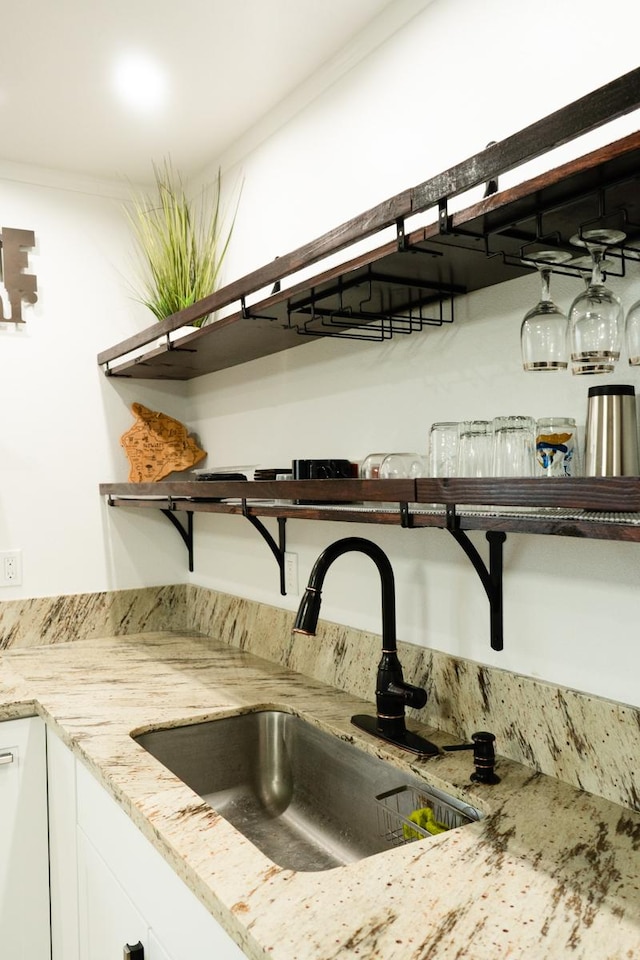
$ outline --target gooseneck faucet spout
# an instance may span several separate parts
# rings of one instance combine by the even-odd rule
[[[391,564],[384,551],[373,542],[363,538],[349,537],[330,544],[318,557],[311,572],[307,587],[299,607],[294,625],[293,632],[315,635],[319,616],[321,601],[321,593],[327,571],[337,558],[348,552],[355,551],[364,553],[374,561],[380,574],[382,594],[382,627],[383,647],[396,651],[395,584]]]
[[[422,688],[405,683],[401,665],[397,654],[394,574],[390,561],[382,549],[372,541],[356,537],[349,537],[337,541],[327,547],[316,560],[296,616],[293,632],[315,636],[320,611],[322,586],[328,569],[338,557],[353,551],[364,553],[374,561],[380,575],[382,599],[382,653],[377,672],[376,695],[376,717],[357,715],[351,718],[353,724],[378,737],[421,755],[431,756],[440,753],[435,745],[406,729],[404,709],[408,706],[421,709],[427,701],[427,694]]]

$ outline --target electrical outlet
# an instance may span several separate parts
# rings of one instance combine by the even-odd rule
[[[22,558],[20,549],[12,551],[4,551],[0,552],[0,586],[18,586],[22,584]]]
[[[284,556],[285,576],[285,590],[288,595],[292,594],[296,596],[299,592],[298,583],[298,555],[292,552],[286,551]]]

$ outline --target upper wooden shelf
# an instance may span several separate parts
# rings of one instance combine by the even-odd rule
[[[628,238],[618,254],[611,252],[622,275],[629,260],[640,260],[640,131],[510,189],[499,192],[452,215],[449,200],[550,149],[640,106],[640,67],[630,73],[441,174],[390,199],[310,243],[232,283],[189,308],[102,352],[97,359],[110,377],[186,380],[294,347],[322,336],[360,337],[383,340],[397,332],[407,333],[453,320],[456,296],[524,275],[535,267],[521,261],[552,245],[572,250],[570,237],[596,224],[623,230]],[[287,277],[389,227],[396,227],[394,240],[286,288]],[[176,340],[175,330],[223,307],[232,310],[229,315]],[[405,233],[405,219],[434,209],[434,219],[426,226]],[[247,298],[277,283],[283,288],[248,305]],[[561,272],[580,272],[564,264]],[[162,336],[161,347],[152,343]]]

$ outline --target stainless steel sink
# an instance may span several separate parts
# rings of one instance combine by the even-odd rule
[[[277,864],[285,868],[301,871],[325,870],[373,855],[400,843],[430,837],[429,833],[407,819],[412,810],[430,806],[437,819],[453,829],[481,818],[480,811],[425,784],[424,780],[406,775],[389,764],[289,713],[273,710],[264,710],[202,723],[148,732],[133,738]]]

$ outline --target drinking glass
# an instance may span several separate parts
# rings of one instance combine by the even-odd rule
[[[373,453],[368,455],[362,462],[359,469],[359,475],[361,479],[378,479],[380,476],[380,468],[388,453],[384,452],[382,453]]]
[[[591,229],[571,238],[571,244],[586,247],[591,256],[592,266],[591,279],[586,289],[575,298],[569,313],[569,337],[573,374],[591,374],[612,372],[620,354],[624,317],[620,299],[604,285],[602,263],[608,246],[622,242],[626,238],[622,231],[603,229]]]
[[[626,317],[625,332],[628,361],[629,365],[640,365],[640,299],[630,307]]]
[[[580,475],[579,448],[577,440],[577,432],[576,423],[573,418],[543,418],[536,421],[536,475],[550,477],[574,477]]]
[[[571,258],[571,254],[565,251],[555,250],[546,250],[535,255],[535,265],[540,275],[542,288],[540,301],[525,315],[521,327],[521,352],[524,371],[548,371],[566,369],[568,365],[567,352],[567,317],[552,300],[550,294],[550,277],[553,265],[564,263]]]
[[[393,453],[386,456],[380,465],[379,470],[379,479],[415,479],[426,475],[426,469],[425,458],[416,453]]]
[[[459,424],[458,448],[457,455],[457,475],[461,477],[488,477],[492,475],[493,437],[493,426],[491,421],[464,421]]]
[[[535,434],[535,422],[533,418],[525,416],[494,417],[493,424],[493,477],[518,477],[533,476],[535,471],[535,458],[534,454]]]
[[[437,422],[432,424],[430,431],[429,444],[429,458],[428,463],[429,477],[452,477],[456,475],[457,463],[457,453],[459,426],[458,422]]]

